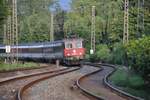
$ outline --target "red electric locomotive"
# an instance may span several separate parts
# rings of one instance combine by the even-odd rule
[[[79,64],[81,60],[83,60],[85,53],[85,48],[83,48],[83,40],[81,39],[74,38],[72,39],[65,39],[64,42],[65,46],[64,51],[64,58],[65,56],[64,60],[67,65],[74,65]]]

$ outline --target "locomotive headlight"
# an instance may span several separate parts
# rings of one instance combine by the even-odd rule
[[[67,55],[68,56],[70,56],[69,52]]]
[[[81,51],[79,54],[82,55]]]
[[[76,53],[76,50],[73,50],[73,53]]]

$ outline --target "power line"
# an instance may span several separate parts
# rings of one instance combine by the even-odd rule
[[[142,32],[144,32],[144,4],[145,0],[140,1],[142,0],[138,0],[137,9],[137,36],[138,38],[141,37]]]

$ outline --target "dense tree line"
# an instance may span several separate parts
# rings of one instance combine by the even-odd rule
[[[6,21],[7,15],[9,14],[7,5],[6,4],[5,0],[0,0],[0,42],[2,42],[3,38],[2,39],[3,35],[2,33],[3,31],[3,25]]]
[[[46,1],[40,0],[18,0],[18,13],[19,21],[18,19],[19,27],[18,25],[19,29],[19,34],[20,42],[37,42],[48,41],[50,36],[49,33],[50,35],[50,15],[51,13],[49,7],[51,5],[55,2],[51,0],[44,0]]]
[[[4,21],[5,20],[7,15],[8,15],[8,9],[6,5],[5,0],[0,0],[0,27],[3,25]]]
[[[138,8],[138,4],[137,0],[130,0],[129,7],[129,39],[129,43],[125,45],[124,46],[122,42],[123,38],[124,16],[124,0],[72,0],[71,6],[72,8],[70,12],[65,16],[67,16],[67,20],[65,22],[64,28],[64,32],[71,34],[76,34],[85,39],[86,42],[87,54],[89,54],[91,33],[91,15],[92,5],[96,6],[96,30],[95,28],[96,34],[96,51],[94,55],[88,55],[85,57],[89,58],[90,56],[91,60],[100,60],[103,62],[108,62],[116,64],[121,64],[125,65],[132,66],[132,68],[138,72],[143,76],[148,76],[150,73],[149,74],[150,55],[149,50],[150,52],[150,37],[150,6],[150,2],[149,0],[145,0],[144,5],[142,5],[143,1],[144,0],[140,0],[139,6]]]

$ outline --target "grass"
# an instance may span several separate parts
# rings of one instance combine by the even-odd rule
[[[8,71],[22,68],[34,68],[39,66],[35,63],[31,62],[27,62],[23,64],[21,63],[15,64],[17,63],[10,64],[0,63],[0,71]]]
[[[129,93],[135,96],[141,97],[145,99],[146,100],[150,100],[150,94],[149,96],[150,90],[150,88],[146,87],[144,84],[144,80],[142,79],[143,78],[133,72],[129,72],[124,69],[122,68],[124,67],[119,67],[117,70],[109,79],[112,83],[113,84],[116,86],[117,86],[124,91]]]

